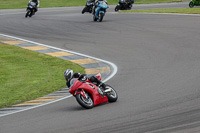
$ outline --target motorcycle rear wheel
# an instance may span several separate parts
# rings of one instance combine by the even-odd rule
[[[115,8],[115,12],[119,11],[120,7],[118,4]]]
[[[118,98],[118,95],[114,88],[113,89],[110,85],[106,85],[106,89],[111,89],[111,91],[107,93],[106,92],[107,99],[108,97],[108,102],[116,102]]]
[[[27,18],[30,13],[30,10],[28,10],[25,16]]]
[[[132,3],[129,7],[129,10],[133,9],[132,8]]]
[[[81,95],[80,93],[76,95],[76,99],[79,104],[83,107],[87,109],[90,109],[94,107],[94,103],[92,99],[90,99],[92,98],[88,96],[88,98],[83,97],[83,95]]]

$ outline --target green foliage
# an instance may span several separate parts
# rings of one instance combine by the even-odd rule
[[[69,68],[74,70],[75,72],[79,72],[84,73],[84,68],[74,63],[67,61],[54,57],[40,53],[28,50],[23,49],[19,47],[8,45],[0,44],[0,63],[1,61],[0,70],[0,108],[5,107],[25,101],[34,99],[43,96],[52,92],[57,91],[65,87],[65,80],[63,74],[64,71]]]
[[[173,13],[188,14],[200,14],[200,8],[176,8],[178,9],[174,8],[176,9],[172,8],[174,9],[154,9],[140,10],[134,10],[124,11],[120,11],[120,13],[134,13],[138,12],[137,13],[141,12],[150,13]]]
[[[145,4],[158,3],[165,3],[178,2],[189,1],[187,0],[135,0],[137,4]]]

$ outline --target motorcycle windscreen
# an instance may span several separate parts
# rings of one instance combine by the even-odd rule
[[[32,2],[29,3],[33,6],[36,6],[36,3]]]
[[[101,74],[99,72],[95,77],[99,79],[100,81],[101,79]]]

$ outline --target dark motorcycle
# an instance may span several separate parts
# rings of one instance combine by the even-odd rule
[[[86,12],[92,13],[92,11],[94,4],[93,2],[87,2],[85,7],[83,8],[82,13],[83,14]]]
[[[36,10],[36,4],[37,3],[31,2],[30,3],[29,2],[26,10],[26,14],[25,17],[29,17],[27,16],[31,17],[35,14]]]
[[[130,10],[132,7],[133,2],[134,4],[134,0],[129,1],[131,0],[119,0],[119,4],[115,7],[115,10],[116,12],[120,10]]]
[[[200,0],[191,0],[189,4],[189,7],[192,8],[195,6],[200,6]]]

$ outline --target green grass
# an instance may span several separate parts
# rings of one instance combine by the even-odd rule
[[[79,72],[84,73],[84,68],[74,63],[54,57],[40,53],[28,50],[15,46],[10,45],[0,44],[0,99],[0,108],[5,107],[25,101],[34,99],[59,90],[66,86],[65,81],[63,74],[65,69],[69,68],[73,69],[75,72]]]
[[[172,13],[187,14],[200,14],[200,8],[178,8],[174,9],[154,9],[140,10],[132,10],[124,11],[120,11],[120,13],[141,13],[139,12],[145,13],[143,12],[148,13]]]
[[[168,3],[175,2],[179,2],[190,1],[188,0],[134,0],[136,1],[135,4],[147,4],[160,3]]]
[[[40,0],[40,7],[59,7],[76,6],[84,6],[87,0]],[[0,9],[11,9],[22,8],[26,8],[28,1],[29,0],[0,0]],[[157,3],[163,3],[176,2],[189,1],[187,0],[136,0],[135,4],[140,4]],[[118,0],[107,0],[109,4],[110,5],[114,5],[118,3]]]

